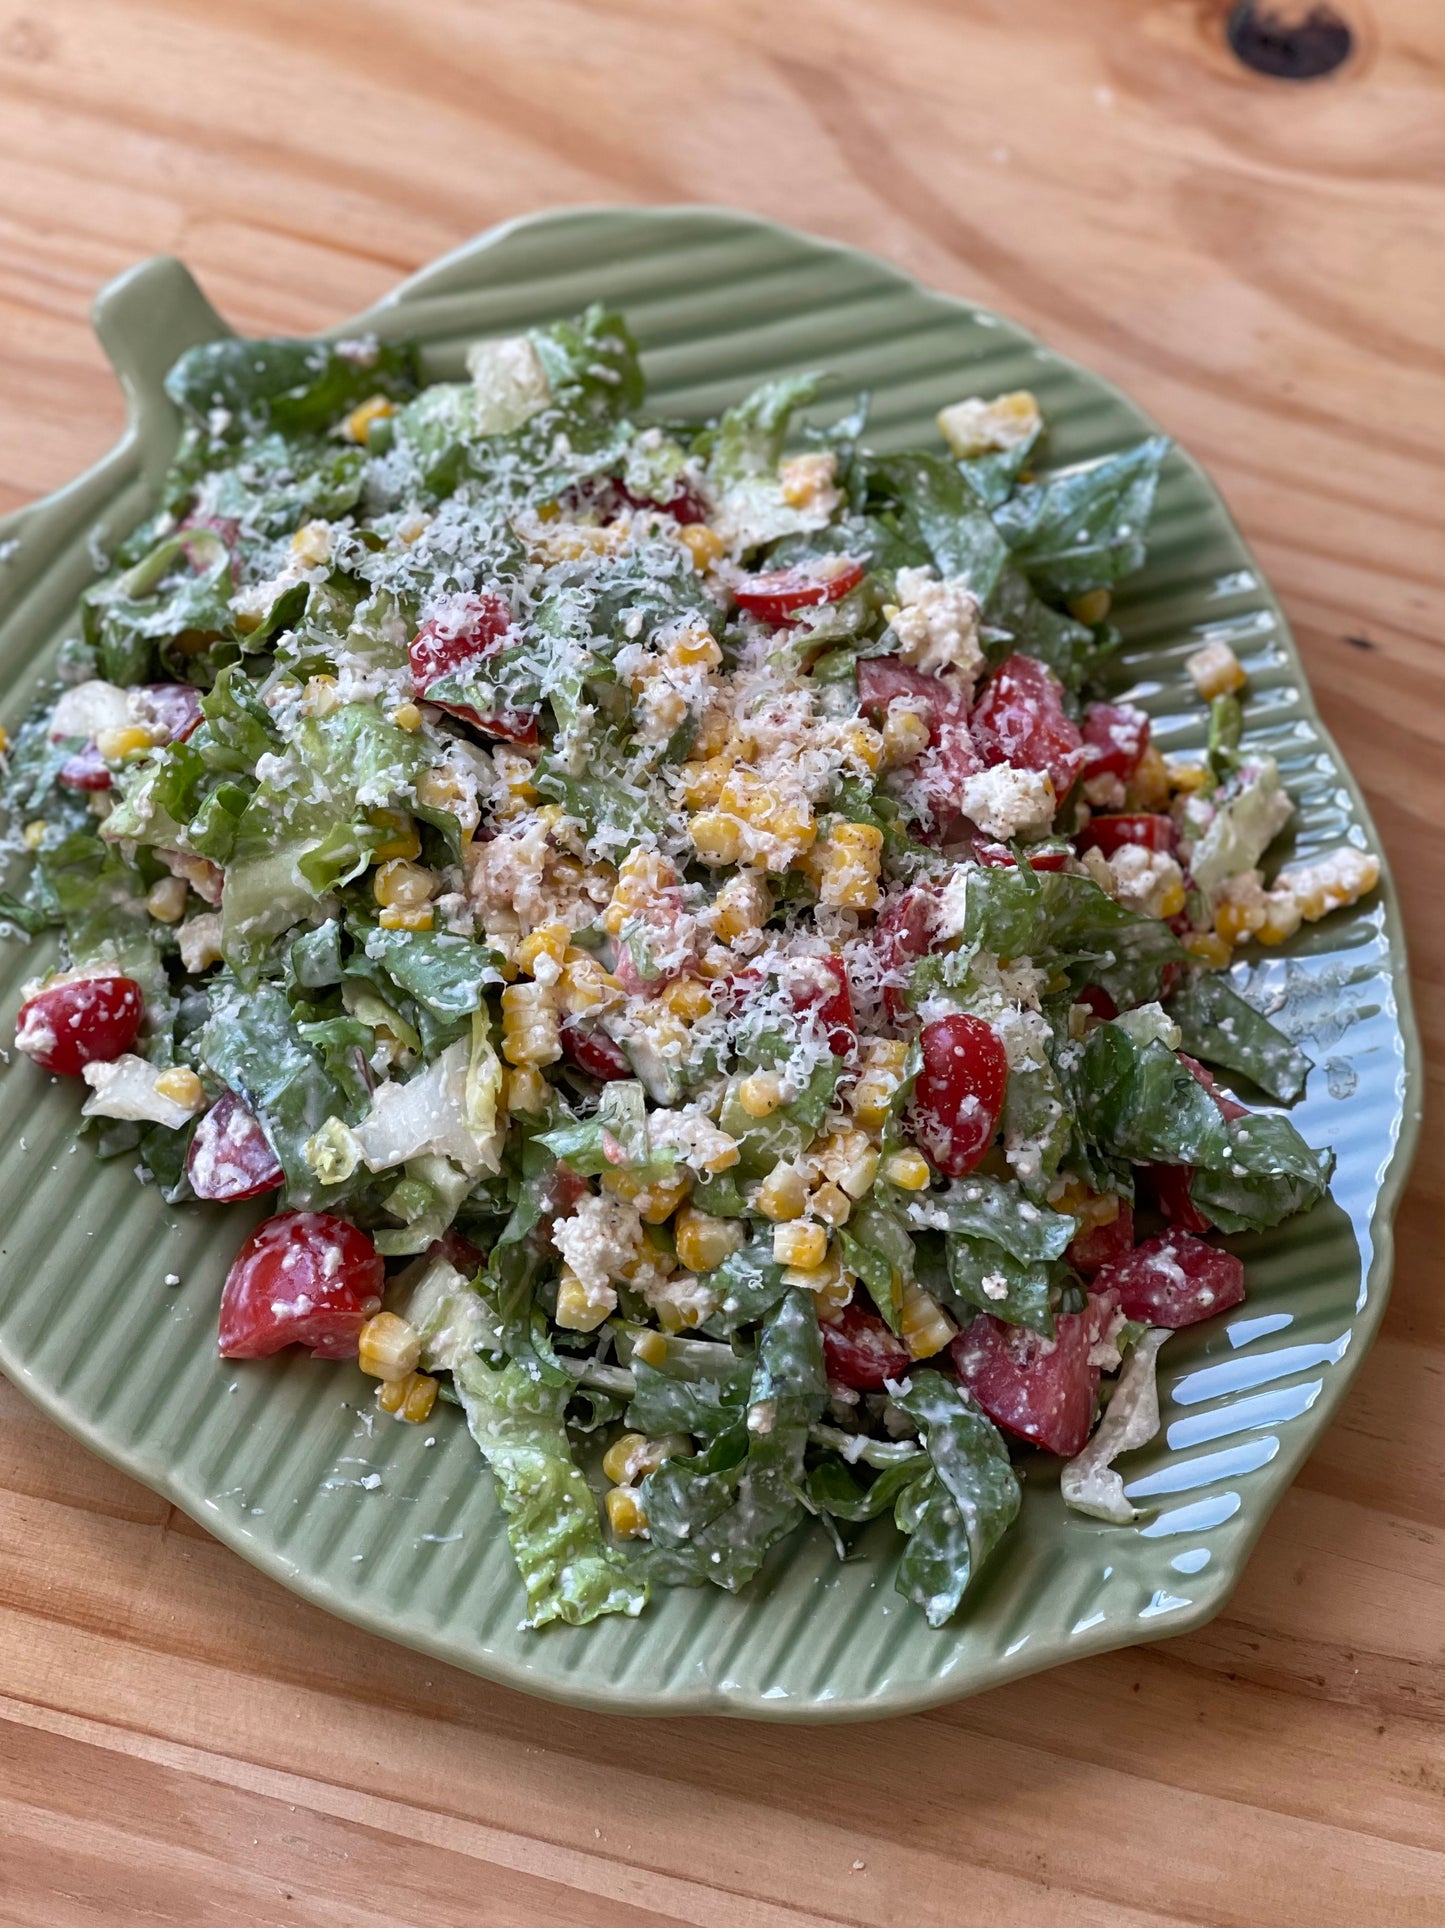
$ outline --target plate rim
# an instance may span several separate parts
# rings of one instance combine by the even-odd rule
[[[1190,1606],[1148,1625],[1110,1621],[1068,1637],[1068,1650],[997,1656],[983,1680],[937,1675],[917,1684],[839,1700],[770,1699],[716,1684],[697,1689],[667,1688],[646,1695],[591,1687],[585,1676],[535,1670],[488,1650],[459,1653],[454,1643],[416,1627],[400,1632],[384,1611],[340,1591],[324,1575],[308,1573],[213,1512],[159,1456],[114,1447],[66,1397],[35,1381],[0,1326],[0,1369],[28,1398],[88,1450],[159,1494],[270,1579],[337,1618],[505,1687],[594,1713],[653,1718],[709,1716],[816,1723],[877,1720],[920,1712],[1055,1666],[1193,1631],[1218,1615],[1241,1580],[1250,1554],[1305,1458],[1317,1447],[1380,1331],[1393,1282],[1396,1214],[1419,1146],[1426,1074],[1412,992],[1402,912],[1390,862],[1359,781],[1323,719],[1289,620],[1219,487],[1187,447],[1169,434],[1173,451],[1210,498],[1257,579],[1258,591],[1274,618],[1300,706],[1334,760],[1359,824],[1379,854],[1388,970],[1402,1050],[1400,1125],[1370,1219],[1372,1249],[1363,1304],[1351,1318],[1354,1341],[1327,1379],[1304,1427],[1291,1429],[1273,1464],[1274,1480],[1236,1533],[1229,1568]],[[1044,342],[1032,329],[974,299],[937,289],[881,255],[745,210],[718,204],[629,205],[586,202],[509,217],[409,273],[364,311],[317,331],[312,340],[338,339],[387,325],[408,301],[429,296],[453,269],[474,263],[516,233],[597,220],[633,222],[640,228],[683,221],[720,230],[741,226],[859,262],[872,275],[999,326],[1131,412],[1152,432],[1170,434],[1118,384]],[[89,498],[140,480],[147,410],[159,399],[121,347],[118,317],[141,308],[160,290],[192,307],[198,328],[234,335],[178,257],[156,254],[104,283],[92,305],[92,320],[126,397],[127,421],[112,448],[66,483],[0,518],[0,544],[80,517],[94,524]],[[0,602],[41,582],[53,559],[41,540],[13,583],[0,566]]]

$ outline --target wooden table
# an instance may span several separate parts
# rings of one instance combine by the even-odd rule
[[[1403,893],[1433,1080],[1445,1059],[1445,654],[1441,650],[1442,232],[1445,18],[1433,0],[1346,7],[1360,34],[1354,61],[1309,85],[1252,76],[1225,49],[1222,6],[1187,0],[698,0],[410,0],[0,0],[0,511],[63,481],[110,444],[122,405],[85,320],[95,286],[146,253],[184,255],[221,309],[249,331],[310,330],[363,306],[414,266],[507,215],[562,202],[727,200],[854,242],[1012,314],[1130,390],[1211,467],[1283,595],[1328,719],[1368,790]],[[1401,1260],[1387,1326],[1336,1424],[1275,1516],[1227,1613],[1202,1633],[1040,1677],[930,1715],[856,1731],[607,1721],[527,1701],[355,1632],[290,1598],[149,1493],[89,1457],[5,1388],[0,1403],[0,1920],[22,1924],[215,1923],[1445,1923],[1445,1265],[1445,1157],[1428,1130],[1400,1225]]]

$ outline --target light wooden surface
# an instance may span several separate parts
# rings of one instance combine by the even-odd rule
[[[0,512],[66,479],[110,444],[121,404],[85,321],[95,286],[146,253],[182,254],[220,308],[248,330],[308,330],[361,307],[418,264],[504,216],[567,201],[727,200],[872,248],[936,284],[999,306],[1126,387],[1211,467],[1285,599],[1328,720],[1368,790],[1402,889],[1436,1097],[1445,1056],[1445,662],[1440,627],[1445,20],[1435,0],[1340,1],[1363,33],[1358,62],[1333,80],[1300,86],[1248,76],[1222,48],[1222,5],[1137,0],[479,0],[0,0]],[[1401,1260],[1387,1326],[1336,1424],[1275,1516],[1226,1615],[1198,1635],[1072,1667],[928,1716],[857,1731],[610,1722],[523,1700],[356,1633],[291,1599],[146,1491],[108,1471],[0,1386],[0,1921],[25,1924],[942,1923],[1445,1923],[1445,1158],[1429,1126],[1400,1227]]]

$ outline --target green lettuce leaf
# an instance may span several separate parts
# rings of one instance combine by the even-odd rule
[[[943,1626],[956,1610],[964,1593],[1020,1510],[1022,1495],[1003,1440],[994,1424],[969,1404],[953,1382],[933,1370],[915,1371],[908,1390],[895,1396],[895,1403],[916,1421],[933,1470],[931,1481],[906,1488],[895,1513],[909,1538],[896,1579],[897,1590],[923,1609],[931,1627]]]
[[[268,427],[292,433],[323,433],[359,403],[378,393],[399,401],[414,392],[419,376],[419,355],[415,344],[366,342],[338,344],[282,339],[260,340],[229,338],[200,344],[183,354],[165,377],[166,394],[216,443],[232,443],[251,438]]]
[[[719,1309],[700,1325],[700,1330],[716,1338],[727,1338],[746,1325],[754,1324],[770,1314],[785,1294],[781,1266],[773,1259],[771,1232],[754,1238],[732,1253],[720,1266],[702,1276],[700,1283],[720,1297]]]
[[[229,603],[234,587],[229,553],[224,543],[210,531],[194,530],[164,540],[131,568],[90,588],[81,599],[84,639],[97,653],[103,675],[111,682],[130,686],[152,679],[158,647],[186,633],[208,638],[231,633],[233,626]]]
[[[917,1260],[913,1239],[906,1228],[900,1207],[873,1193],[837,1233],[838,1248],[846,1266],[862,1280],[882,1317],[896,1333],[900,1327],[905,1287],[915,1279]]]
[[[1131,449],[1023,486],[994,512],[994,523],[1019,563],[1035,583],[1056,594],[1067,595],[1114,582],[1140,568],[1145,560],[1145,537],[1161,465],[1170,445],[1164,437],[1152,437]]]
[[[985,508],[971,492],[957,464],[944,457],[925,453],[907,453],[874,460],[870,472],[870,485],[897,499],[905,512],[905,520],[926,547],[942,576],[962,579],[982,603],[989,600],[1008,561],[1008,549]]]
[[[1095,1025],[1081,1054],[1072,1086],[1077,1114],[1085,1134],[1104,1150],[1138,1163],[1161,1163],[1213,1166],[1224,1160],[1229,1146],[1224,1121],[1213,1098],[1164,1043],[1135,1036],[1122,1020]]]
[[[907,1221],[916,1228],[936,1230],[987,1240],[1021,1262],[1043,1262],[1061,1257],[1078,1227],[1075,1217],[1033,1203],[1016,1181],[996,1178],[984,1173],[973,1173],[921,1198],[907,1208]]]
[[[1189,974],[1167,1002],[1168,1014],[1180,1028],[1182,1048],[1192,1056],[1250,1078],[1265,1093],[1280,1103],[1291,1103],[1303,1093],[1311,1061],[1286,1036],[1220,976],[1200,971]]]
[[[1018,1259],[992,1240],[953,1231],[945,1239],[949,1286],[955,1296],[967,1310],[985,1312],[1007,1323],[1023,1326],[1053,1337],[1054,1323],[1050,1292],[1055,1262]]]
[[[1277,1115],[1251,1114],[1228,1122],[1226,1149],[1208,1168],[1196,1170],[1190,1186],[1191,1197],[1219,1229],[1227,1233],[1265,1229],[1298,1212],[1311,1208],[1324,1194],[1334,1168],[1334,1152],[1312,1150],[1288,1119]]]
[[[653,1366],[634,1356],[635,1391],[626,1412],[626,1425],[653,1438],[672,1433],[686,1433],[708,1442],[738,1427],[751,1380],[751,1362],[720,1346],[707,1348],[706,1371],[695,1355],[703,1350],[693,1347],[691,1356],[673,1357],[671,1353],[663,1366]]]

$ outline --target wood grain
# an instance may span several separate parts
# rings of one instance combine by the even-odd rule
[[[1224,49],[1221,6],[1169,0],[702,0],[686,11],[660,0],[307,0],[0,0],[0,512],[67,479],[114,439],[122,408],[85,319],[95,286],[143,254],[183,254],[220,308],[248,330],[309,330],[365,305],[408,270],[504,216],[567,201],[727,200],[874,249],[934,284],[997,305],[1127,388],[1211,467],[1283,597],[1327,718],[1368,791],[1403,892],[1435,1099],[1445,1065],[1445,654],[1441,647],[1445,106],[1445,18],[1431,0],[1348,5],[1361,50],[1339,75],[1303,86],[1249,76]],[[1445,1923],[1445,1155],[1429,1130],[1400,1223],[1400,1265],[1386,1328],[1339,1418],[1273,1520],[1227,1613],[1192,1637],[1075,1666],[930,1715],[851,1732],[607,1721],[527,1701],[350,1630],[280,1592],[160,1501],[86,1455],[0,1386],[0,1922],[28,1924],[775,1923]]]

